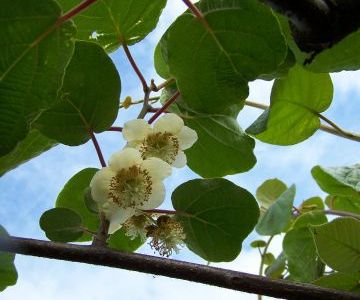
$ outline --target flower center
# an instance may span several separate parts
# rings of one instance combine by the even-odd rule
[[[156,157],[161,159],[171,165],[175,160],[179,150],[179,142],[177,137],[170,133],[166,132],[156,132],[158,133],[149,134],[143,142],[140,147],[140,152],[143,159],[146,159],[150,157]]]
[[[109,191],[109,197],[118,205],[123,208],[135,207],[143,205],[149,198],[151,194],[152,190],[152,183],[151,178],[147,170],[142,169],[138,166],[134,165],[126,169],[122,169],[111,179]]]

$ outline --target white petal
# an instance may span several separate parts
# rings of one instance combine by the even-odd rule
[[[152,158],[147,159],[142,162],[142,167],[149,171],[149,175],[151,176],[152,181],[155,181],[162,180],[167,177],[171,175],[172,170],[170,165],[162,160],[158,158],[154,157],[150,157]]]
[[[136,119],[125,123],[122,132],[124,139],[128,141],[139,141],[144,139],[152,130],[151,126],[144,120],[142,119]]]
[[[184,125],[184,123],[182,119],[178,116],[177,115],[172,113],[168,113],[158,119],[154,125],[154,130],[157,132],[167,132],[175,134],[175,135],[180,132],[180,131]]]
[[[91,194],[93,199],[100,204],[102,204],[108,201],[109,186],[110,184],[111,179],[117,174],[110,169],[111,168],[106,167],[101,169],[95,174],[90,183],[91,190]]]
[[[135,210],[132,208],[126,209],[118,208],[114,211],[108,216],[107,217],[109,220],[110,221],[108,233],[111,234],[120,229],[124,222],[128,219],[135,214]]]
[[[142,161],[140,152],[138,150],[131,148],[126,148],[116,153],[115,153],[110,157],[109,162],[109,167],[115,172],[116,172],[124,168],[128,168],[131,166],[140,164]]]
[[[186,156],[184,152],[180,150],[177,155],[175,160],[172,164],[172,166],[177,168],[181,168],[185,166],[187,162],[187,160]]]
[[[145,210],[152,209],[153,209],[161,205],[163,202],[165,198],[165,188],[164,184],[160,181],[156,181],[152,186],[152,192],[148,201],[147,201],[141,206],[137,208]]]
[[[185,150],[189,148],[197,141],[198,137],[196,131],[186,126],[185,125],[177,135],[179,143],[180,149]]]

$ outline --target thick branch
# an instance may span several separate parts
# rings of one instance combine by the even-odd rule
[[[65,244],[29,239],[14,237],[0,237],[0,250],[27,255],[50,258],[113,267],[159,275],[212,285],[245,292],[262,294],[274,297],[300,300],[314,300],[318,299],[329,300],[359,300],[358,295],[346,292],[282,280],[275,280],[264,277],[223,269],[205,266],[196,264],[132,253],[123,253],[99,247]]]

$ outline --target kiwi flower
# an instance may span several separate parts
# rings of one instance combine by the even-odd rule
[[[96,173],[92,179],[90,184],[92,198],[98,203],[99,209],[103,212],[110,223],[109,230],[110,234],[114,232],[120,228],[124,222],[141,210],[153,209],[161,205],[165,197],[165,188],[162,180],[171,174],[171,166],[158,158],[152,157],[144,160],[138,150],[131,148],[126,148],[113,154],[110,158],[108,166],[103,168]]]
[[[147,159],[152,157],[156,157],[175,167],[180,168],[185,166],[187,162],[186,156],[183,151],[191,147],[196,141],[198,137],[196,132],[190,128],[184,125],[183,120],[177,115],[169,112],[157,120],[152,128],[145,120],[141,119],[132,120],[126,123],[122,131],[123,136],[128,143],[126,147],[132,147],[139,150],[143,159]]]

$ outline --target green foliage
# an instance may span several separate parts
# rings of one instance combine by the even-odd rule
[[[315,210],[324,210],[325,207],[324,204],[323,200],[319,197],[312,197],[303,201],[300,207],[300,211],[303,213],[304,213]]]
[[[360,221],[352,218],[338,218],[327,224],[313,227],[312,230],[318,253],[322,260],[331,268],[339,272],[352,273],[360,272]]]
[[[279,198],[282,193],[286,191],[287,187],[282,181],[276,178],[272,179],[269,179],[265,181],[260,185],[256,191],[256,197],[261,206],[262,213],[263,212],[264,212]]]
[[[242,242],[253,229],[257,221],[259,214],[259,209],[254,198],[249,192],[242,188],[225,179],[218,178],[216,179],[197,179],[189,181],[176,188],[172,195],[172,203],[177,212],[177,218],[183,226],[186,236],[185,242],[189,249],[206,260],[215,262],[224,261],[231,261],[236,258],[240,251]]]
[[[71,210],[77,213],[81,218],[81,224],[88,229],[92,231],[96,232],[99,226],[99,219],[97,214],[89,210],[85,202],[86,192],[92,178],[99,169],[93,168],[87,168],[82,170],[73,176],[65,185],[62,190],[59,194],[56,201],[56,208],[66,208]],[[81,235],[77,241],[88,241],[92,239],[92,236],[84,233],[85,234]]]
[[[168,30],[161,42],[161,48],[163,57],[169,66],[170,73],[176,78],[179,89],[185,102],[192,108],[198,111],[209,113],[217,113],[221,112],[230,105],[244,100],[248,94],[247,82],[256,78],[262,74],[273,73],[285,59],[287,48],[278,23],[275,17],[268,8],[256,1],[246,1],[225,1],[218,5],[212,1],[203,1],[201,5],[206,22],[206,27],[190,14],[184,14],[177,19]],[[245,38],[248,43],[243,43]],[[189,40],[193,41],[190,45]]]
[[[110,248],[121,251],[128,252],[133,252],[137,250],[140,246],[144,244],[145,241],[140,238],[139,236],[134,239],[132,239],[128,236],[126,234],[123,228],[116,231],[116,232],[112,234],[108,240],[108,244]]]
[[[5,252],[0,251],[0,292],[4,290],[9,286],[15,285],[17,281],[18,276],[17,271],[14,264],[15,254],[11,253]],[[4,238],[8,237],[8,234],[6,230],[0,225],[0,237]]]
[[[261,240],[254,240],[256,241],[252,241],[250,245],[253,248],[261,248],[266,247],[267,243],[265,241]]]
[[[313,135],[315,131],[320,128],[320,123],[319,114],[327,109],[331,103],[333,95],[333,88],[330,76],[327,74],[315,74],[308,71],[299,66],[295,66],[289,72],[287,76],[276,80],[272,88],[270,109],[266,110],[246,131],[263,142],[280,145],[292,145],[303,141]]]
[[[266,277],[272,278],[274,279],[278,278],[282,278],[282,275],[286,268],[286,256],[282,251],[280,254],[273,263],[266,268],[265,273]]]
[[[1,43],[0,60],[0,137],[1,141],[0,154],[2,156],[10,152],[28,133],[30,125],[39,115],[41,111],[53,105],[57,99],[57,91],[61,86],[65,68],[72,55],[74,45],[73,38],[75,31],[72,22],[66,22],[59,26],[54,26],[61,13],[60,8],[55,1],[49,0],[40,1],[34,0],[29,0],[25,2],[21,0],[2,0],[0,4],[0,19],[2,20],[0,28]]]
[[[295,195],[295,185],[292,185],[291,187],[284,191],[262,216],[256,226],[256,231],[261,235],[275,235],[281,233],[285,229],[289,222],[291,218],[292,209]]]
[[[331,209],[336,210],[352,212],[353,213],[360,214],[360,198],[352,197],[335,196],[331,196],[329,195],[325,200],[326,205]]]
[[[120,89],[120,79],[117,71],[112,61],[102,48],[94,43],[86,42],[77,42],[73,56],[67,68],[63,86],[59,94],[59,102],[41,115],[35,125],[43,134],[64,144],[69,145],[79,145],[87,142],[90,138],[89,131],[100,132],[107,130],[112,124],[116,118],[119,103]],[[96,76],[92,73],[96,70]]]
[[[198,135],[198,140],[191,148],[186,151],[188,162],[188,166],[195,172],[204,177],[220,177],[247,171],[255,165],[256,161],[253,151],[256,142],[244,132],[238,124],[235,118],[223,115],[197,115],[185,120],[185,124],[196,131]]]
[[[269,252],[267,253],[265,253],[263,257],[263,261],[264,265],[270,265],[274,263],[275,262],[275,258],[273,254]]]
[[[320,225],[326,223],[327,223],[327,218],[323,212],[321,211],[310,211],[308,212],[303,214],[297,218],[293,224],[292,228],[298,228],[307,227],[310,225]]]
[[[352,198],[360,199],[360,164],[356,164],[352,166],[338,167],[326,168],[319,166],[315,166],[312,170],[312,175],[322,190],[332,195],[354,197]]]
[[[40,226],[50,240],[58,242],[68,242],[75,241],[81,237],[83,233],[81,226],[81,217],[77,213],[72,210],[65,208],[54,208],[47,211],[41,216],[40,221]]]
[[[360,293],[360,274],[358,273],[335,273],[327,276],[322,277],[314,281],[313,284],[318,285],[324,287],[338,289],[356,293]]]
[[[147,36],[155,27],[158,21],[160,15],[166,3],[166,0],[102,0],[95,3],[89,8],[74,18],[74,21],[78,28],[77,38],[96,42],[103,46],[108,51],[114,51],[123,43],[130,45],[137,43]],[[66,11],[79,4],[79,0],[58,0],[62,7]]]
[[[0,176],[1,176],[13,169],[33,158],[48,150],[56,145],[56,142],[48,138],[43,135],[38,131],[36,129],[32,129],[26,137],[26,138],[19,142],[13,150],[4,156],[0,157]]]

